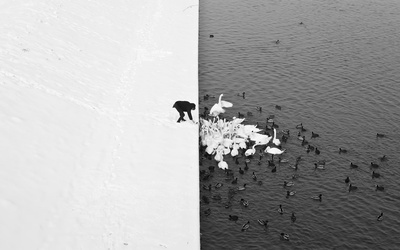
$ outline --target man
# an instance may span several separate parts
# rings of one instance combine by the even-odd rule
[[[192,117],[191,110],[195,110],[196,106],[194,103],[191,103],[187,101],[177,101],[173,106],[173,108],[177,108],[175,109],[179,112],[180,116],[177,122],[180,123],[180,121],[185,121],[184,116],[185,116],[184,112],[187,112],[189,119],[193,121]]]

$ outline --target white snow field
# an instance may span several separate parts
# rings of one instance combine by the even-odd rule
[[[191,122],[175,123],[179,116],[172,106],[178,99],[198,103],[198,0],[192,0],[95,0],[2,0],[0,6],[0,250],[53,249],[200,249],[198,170],[198,125]]]

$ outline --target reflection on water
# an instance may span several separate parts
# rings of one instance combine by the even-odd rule
[[[265,155],[260,166],[255,158],[248,164],[249,168],[243,175],[239,174],[239,167],[244,168],[244,157],[236,165],[232,158],[226,157],[230,168],[239,182],[234,184],[226,180],[226,174],[221,170],[216,169],[208,180],[201,180],[201,184],[212,185],[212,191],[201,189],[200,197],[205,196],[209,198],[209,203],[201,202],[201,239],[202,249],[325,249],[395,249],[400,242],[398,237],[400,221],[399,203],[400,147],[400,111],[398,107],[400,92],[400,2],[393,0],[318,1],[226,0],[206,0],[200,2],[199,69],[200,110],[217,102],[217,98],[202,99],[205,94],[218,96],[224,92],[224,99],[234,104],[223,116],[230,117],[252,112],[252,116],[245,116],[248,124],[258,124],[264,129],[268,115],[275,115],[275,122],[279,127],[278,131],[289,129],[291,134],[287,142],[282,145],[288,151],[282,156],[290,162],[277,164],[277,171],[272,174]],[[310,144],[319,148],[322,154],[308,153],[297,137],[298,130],[294,127],[301,122],[307,130],[302,133]],[[229,188],[243,185],[247,182],[247,189],[234,195],[229,208],[224,207],[229,198]],[[199,169],[208,171],[210,165],[216,166],[214,161],[205,159]],[[348,193],[348,186],[344,181],[347,176],[358,189]],[[325,170],[314,169],[314,163],[320,160],[326,160]],[[279,238],[281,231],[290,234],[290,241],[283,241]],[[257,219],[269,220],[268,229],[258,224]],[[298,156],[302,156],[297,172],[292,168]],[[283,187],[283,180],[294,181],[293,187]],[[322,203],[309,198],[322,193]],[[241,198],[249,201],[249,207],[243,207],[239,202]],[[245,232],[241,231],[242,225],[250,220],[250,226]],[[262,185],[252,179],[252,172],[256,173]],[[229,215],[236,215],[240,218],[235,222],[229,220]],[[375,184],[385,186],[384,191],[376,191]],[[382,175],[378,178],[372,178],[373,169]],[[280,203],[286,212],[282,216],[278,212]],[[286,199],[286,190],[297,192]],[[380,165],[376,170],[370,167],[372,161]],[[320,137],[311,139],[311,132],[319,133]],[[377,222],[377,217],[382,211],[385,218]],[[292,211],[296,214],[296,222],[291,221]],[[347,149],[347,153],[339,153],[339,147]],[[213,186],[219,182],[225,184],[217,189]],[[379,161],[383,155],[387,156],[388,161]],[[297,174],[300,178],[291,180],[292,174]],[[350,161],[360,167],[350,168]],[[376,137],[377,133],[385,134],[384,138]],[[256,110],[257,105],[262,107],[262,113]],[[220,195],[222,200],[211,198],[216,195]],[[204,213],[207,209],[211,212],[207,217]],[[276,109],[274,105],[281,105],[281,110]],[[244,99],[240,94],[246,92]]]

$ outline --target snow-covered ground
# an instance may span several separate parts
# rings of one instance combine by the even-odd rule
[[[0,249],[199,249],[198,126],[189,122],[177,124],[178,114],[172,106],[176,100],[187,100],[197,104],[198,96],[197,62],[198,48],[198,0],[137,0],[133,1],[119,0],[68,0],[5,0],[0,3]]]

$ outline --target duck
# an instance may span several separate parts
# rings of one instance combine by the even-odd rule
[[[275,165],[275,163],[273,161],[269,160],[267,162],[269,167],[274,167]]]
[[[249,169],[248,165],[248,161],[249,162],[251,161],[248,159],[245,160],[245,165],[244,170],[248,171],[247,170]]]
[[[292,212],[291,219],[292,222],[294,223],[296,221],[296,217],[294,212]]]
[[[217,195],[213,195],[211,198],[214,200],[221,200],[222,198],[220,195],[216,194]]]
[[[315,147],[311,145],[308,145],[307,148],[308,150],[313,151],[315,150]]]
[[[324,165],[319,165],[316,163],[314,163],[314,170],[318,169],[323,170],[325,169]]]
[[[210,191],[211,191],[211,184],[208,185],[208,186],[204,184],[203,183],[203,187],[202,185],[203,189]]]
[[[234,180],[233,179],[231,183],[233,184],[237,184],[238,179],[237,176]]]
[[[241,92],[243,93],[239,93],[236,95],[244,98],[245,98],[245,92]]]
[[[298,139],[301,141],[305,141],[305,136],[300,134],[300,131],[298,134]]]
[[[319,134],[312,132],[311,137],[311,138],[315,138],[319,137]]]
[[[315,196],[311,197],[313,200],[317,200],[321,202],[322,200],[322,194],[317,195],[319,196]]]
[[[354,164],[351,162],[350,165],[351,168],[358,168],[358,165]]]
[[[376,185],[376,189],[374,190],[379,191],[384,191],[384,187],[382,186]]]
[[[278,212],[281,214],[285,213],[284,212],[283,207],[282,209],[282,205],[279,205]]]
[[[293,180],[300,178],[299,177],[297,174],[293,174],[291,177]]]
[[[277,129],[273,128],[274,134],[272,142],[274,144],[277,146],[279,146],[281,144],[280,140],[276,138],[276,130]]]
[[[301,129],[303,126],[303,124],[301,123],[297,125],[296,126],[297,129]],[[299,133],[300,133],[300,132],[299,131]]]
[[[214,35],[210,34],[209,38],[210,36],[210,38],[214,38]]]
[[[294,196],[296,193],[296,191],[290,191],[288,190],[286,195],[287,199],[289,196]]]
[[[207,217],[208,216],[211,214],[211,209],[209,208],[205,210],[204,213]]]
[[[244,170],[241,169],[241,166],[239,169],[239,173],[243,175],[244,174]]]
[[[217,116],[222,113],[225,113],[225,109],[223,108],[229,108],[233,106],[233,104],[229,102],[225,101],[222,100],[223,95],[222,93],[219,97],[219,102],[213,105],[213,106],[210,111],[210,115],[213,116]]]
[[[252,177],[252,178],[255,182],[257,180],[257,176],[256,176],[255,172],[253,172]]]
[[[238,164],[240,163],[238,157],[235,157],[235,164],[239,165]]]
[[[203,195],[202,197],[202,201],[206,204],[209,204],[209,198]]]
[[[276,44],[279,44],[280,42],[279,38],[278,40],[275,41]]]
[[[287,240],[288,242],[289,238],[289,234],[287,234],[282,232],[280,235],[280,238],[283,240]]]
[[[286,143],[288,139],[288,135],[287,137],[284,133],[281,138],[282,142],[285,142]]]
[[[383,212],[381,212],[381,214],[377,217],[377,221],[382,221],[383,219]]]
[[[253,116],[253,113],[249,111],[247,112],[247,116]]]
[[[244,224],[243,225],[241,231],[246,231],[249,227],[250,221],[248,221]]]
[[[290,135],[290,130],[288,129],[284,129],[280,131],[285,135],[288,136]]]
[[[256,109],[257,111],[262,112],[262,107],[261,106],[257,106]]]
[[[352,186],[354,185],[350,184],[348,189],[349,193],[350,191],[354,191],[358,189],[358,187],[356,186]]]
[[[268,222],[270,221],[266,220],[259,219],[257,220],[259,224],[265,227],[268,227]]]
[[[238,114],[238,118],[244,118],[245,117],[244,114],[240,113],[239,111]]]
[[[320,151],[316,146],[315,150],[315,154],[319,155],[320,153]]]
[[[257,183],[257,184],[261,186],[263,183],[260,179]]]
[[[242,191],[246,189],[246,185],[248,184],[243,184],[243,186],[237,188],[238,191]]]
[[[375,168],[379,168],[379,165],[375,163],[371,162],[370,165],[371,167]]]
[[[278,159],[279,164],[280,163],[287,163],[290,161],[287,159],[282,159],[280,156]]]
[[[246,200],[242,198],[240,201],[241,203],[244,207],[248,207],[249,206],[249,202]]]
[[[385,137],[385,134],[379,133],[378,134],[377,132],[376,137],[382,138]]]
[[[380,174],[375,172],[374,170],[372,173],[372,178],[379,178],[380,176]]]
[[[381,162],[386,161],[388,160],[386,155],[381,156],[383,157],[378,157],[378,158]]]
[[[275,173],[277,169],[276,170],[276,166],[270,171],[273,173]]]
[[[234,215],[229,215],[229,220],[237,222],[237,220],[240,218],[238,216]]]
[[[215,168],[215,166],[209,166],[208,168],[210,172],[214,172]]]
[[[284,186],[285,187],[289,187],[294,185],[294,183],[290,181],[291,182],[284,181],[283,187]]]
[[[215,186],[216,189],[218,189],[222,187],[224,185],[221,183],[217,183]]]
[[[347,176],[346,180],[345,178],[345,183],[349,183],[350,181],[349,177]]]
[[[347,153],[347,150],[345,149],[339,148],[339,154],[343,153]]]

